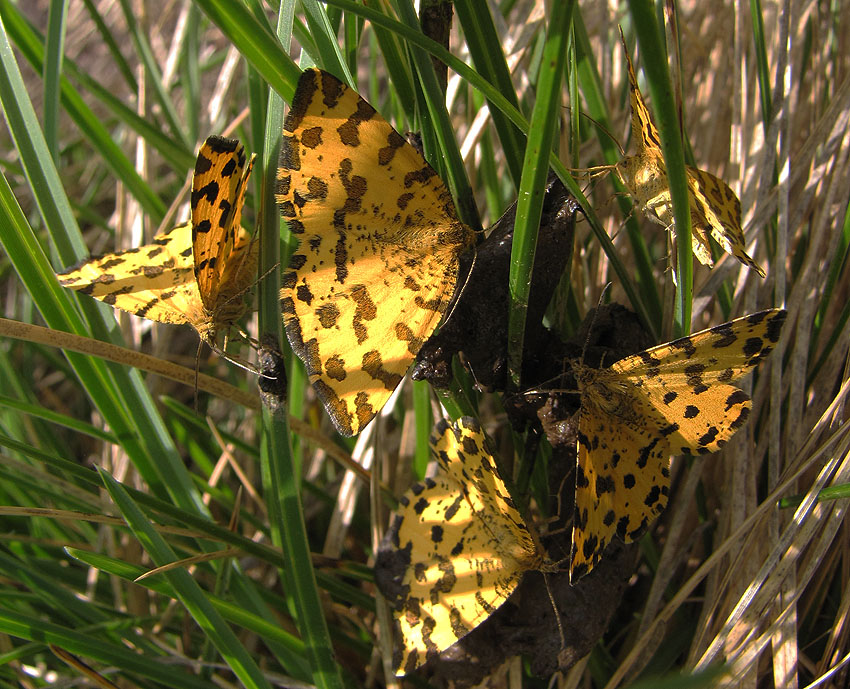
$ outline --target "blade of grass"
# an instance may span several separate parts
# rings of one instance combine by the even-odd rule
[[[194,165],[195,157],[193,151],[164,134],[158,121],[140,116],[135,110],[127,106],[99,81],[66,57],[63,61],[63,70],[113,113],[115,117],[141,137],[177,170],[189,169]],[[6,28],[15,45],[19,48],[33,68],[39,71],[43,70],[45,47],[45,37],[20,15],[10,13],[7,17]],[[63,105],[69,109],[68,101],[75,93],[74,87],[65,77],[61,76]],[[124,180],[130,190],[136,193],[136,187],[130,181]],[[74,108],[81,109],[78,99],[74,96]],[[103,138],[99,136],[92,141],[97,145]],[[116,174],[120,174],[117,163],[113,163]],[[126,164],[135,173],[129,160]],[[161,204],[160,200],[156,197],[156,203]],[[103,152],[105,159],[109,152]],[[140,179],[138,184],[145,185]]]
[[[355,79],[348,67],[338,43],[335,32],[331,25],[324,7],[315,0],[302,0],[301,4],[306,17],[308,30],[313,39],[318,53],[319,63],[328,71],[338,76],[346,83],[352,87],[356,84]]]
[[[500,41],[490,11],[490,5],[462,0],[457,0],[454,5],[473,64],[477,72],[495,86],[515,108],[520,109],[504,54],[500,47]],[[525,137],[498,108],[490,107],[490,114],[501,144],[507,166],[515,188],[520,184]]]
[[[70,416],[49,410],[42,406],[0,395],[0,406],[19,411],[26,414],[92,437],[102,441],[117,444],[117,440],[114,435],[90,424]]]
[[[147,74],[147,83],[151,88],[157,102],[162,110],[162,114],[174,138],[183,146],[189,148],[192,144],[187,139],[187,134],[180,125],[181,119],[163,81],[160,70],[146,36],[141,30],[141,23],[134,16],[129,0],[118,0],[124,15],[129,34],[135,48],[135,53],[142,63]]]
[[[419,479],[424,478],[427,465],[431,458],[429,443],[430,434],[433,426],[433,417],[431,409],[431,396],[429,383],[422,381],[413,381],[413,406],[415,422],[415,433],[416,439],[414,452],[413,467],[414,475]]]
[[[247,651],[189,573],[183,569],[169,569],[163,575],[173,587],[175,594],[234,673],[248,689],[270,689],[263,675]],[[100,473],[107,491],[141,545],[159,568],[171,563],[177,559],[172,549],[152,526],[149,520],[119,483],[105,472]]]
[[[410,63],[408,50],[402,42],[399,33],[387,27],[383,23],[371,21],[372,28],[384,59],[384,63],[388,73],[390,82],[397,96],[397,101],[403,109],[408,123],[412,126],[416,118],[416,98],[412,80],[414,68]],[[386,3],[379,0],[364,0],[364,4],[373,15],[384,16],[384,10],[388,9]],[[387,23],[395,21],[393,17],[386,16]]]
[[[47,147],[54,159],[58,158],[58,136],[59,96],[60,90],[56,87],[62,71],[68,3],[64,0],[51,0],[48,18],[48,35],[49,39],[46,43],[47,48],[43,78],[44,83],[43,126]]]
[[[201,69],[199,64],[200,46],[200,33],[187,28],[184,39],[178,68],[182,83],[184,93],[185,113],[184,118],[187,128],[187,139],[191,142],[196,142],[206,138],[200,131],[201,123],[207,120],[202,116]],[[201,11],[192,4],[187,10],[186,24],[190,27],[200,26],[202,19]],[[188,167],[192,167],[191,160]],[[186,169],[185,166],[179,169]]]
[[[62,106],[117,176],[127,187],[145,211],[158,223],[165,213],[165,205],[141,178],[130,161],[113,139],[110,132],[104,127],[99,117],[95,115],[67,80],[60,79]],[[18,9],[7,0],[0,0],[0,20],[3,24],[4,36],[12,36],[27,59],[38,72],[43,71],[43,43],[33,41],[34,34],[27,29]],[[82,248],[75,253],[83,255]],[[10,27],[6,35],[6,25]]]
[[[518,197],[512,246],[509,281],[510,299],[508,327],[508,369],[509,389],[519,390],[526,318],[536,246],[537,236],[545,193],[545,184],[549,168],[547,162],[552,150],[560,115],[561,92],[571,16],[575,2],[556,3],[552,10],[545,40],[534,108],[531,119]]]
[[[150,655],[143,655],[117,644],[108,644],[99,636],[91,636],[78,629],[47,622],[17,611],[11,613],[0,608],[0,631],[14,637],[36,641],[46,644],[51,643],[82,657],[90,658],[107,665],[119,667],[128,672],[136,673],[141,678],[149,678],[165,686],[177,689],[209,689],[209,682],[203,681],[188,672],[180,672],[163,657],[163,664],[155,663]]]
[[[428,120],[423,119],[423,125],[427,122],[436,138],[447,179],[445,181],[455,201],[460,219],[473,229],[480,229],[480,219],[454,134],[454,130],[445,106],[445,95],[440,86],[428,53],[417,48],[413,48],[410,53],[418,75],[428,116]],[[411,2],[407,0],[400,0],[397,6],[401,19],[409,28],[421,31],[416,13]],[[438,157],[438,153],[432,150],[430,158],[433,160]],[[422,136],[427,143],[428,137]]]
[[[104,43],[115,65],[132,93],[138,93],[138,85],[132,69],[125,59],[121,50],[111,31],[110,31],[97,8],[92,0],[83,0],[84,5],[96,27],[99,37]]]
[[[210,595],[208,600],[226,620],[260,636],[265,644],[274,645],[284,667],[298,680],[308,682],[312,680],[311,673],[304,657],[306,648],[301,640],[281,627],[278,621],[251,612],[252,607],[258,610],[264,603],[258,600],[250,607]],[[123,579],[132,582],[149,571],[143,567],[97,553],[66,547],[67,554],[81,562],[98,570]],[[174,598],[174,590],[163,576],[148,577],[137,583],[156,593]]]
[[[691,305],[693,297],[693,261],[692,257],[690,212],[682,137],[672,95],[672,86],[667,67],[666,52],[653,7],[649,0],[628,0],[636,34],[641,48],[644,70],[646,74],[657,125],[661,136],[661,143],[674,211],[677,252],[676,270],[678,283],[676,291],[674,314],[674,333],[677,338],[690,333]]]
[[[291,437],[286,410],[274,412],[264,407],[262,415],[261,454],[263,484],[265,488],[272,542],[284,552],[287,564],[281,571],[288,600],[296,612],[296,624],[303,638],[315,685],[321,689],[342,689],[343,683],[335,659],[312,563],[301,498],[301,467],[293,454],[290,442]],[[263,164],[266,173],[262,193],[261,270],[270,273],[261,285],[260,332],[274,334],[278,342],[283,340],[279,295],[280,275],[280,218],[274,202],[277,166],[283,119],[283,101],[275,94],[270,92],[264,137]],[[289,46],[293,22],[292,6],[282,4],[276,31],[282,45]],[[315,6],[314,10],[326,18],[323,10]]]
[[[229,0],[194,0],[201,8],[237,48],[242,56],[257,70],[274,90],[287,101],[291,101],[294,90],[301,71],[284,50],[280,42],[265,22],[261,22],[241,3],[236,3]]]

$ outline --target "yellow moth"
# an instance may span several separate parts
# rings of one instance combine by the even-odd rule
[[[165,323],[188,323],[194,327],[203,341],[218,350],[217,335],[226,332],[245,313],[244,295],[255,278],[258,246],[240,223],[247,181],[253,167],[253,158],[247,161],[243,146],[235,140],[211,136],[203,144],[198,154],[193,180],[191,201],[192,221],[155,236],[151,244],[94,258],[57,274],[61,284],[140,317]]]
[[[337,430],[348,437],[359,432],[378,413],[403,378],[424,341],[434,332],[452,297],[458,279],[458,256],[473,244],[474,232],[459,221],[450,193],[421,155],[363,99],[329,73],[310,68],[301,75],[284,127],[277,197],[283,216],[300,243],[283,278],[281,297],[286,333]]]

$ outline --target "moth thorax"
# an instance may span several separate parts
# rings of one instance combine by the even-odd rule
[[[602,379],[597,371],[595,376],[591,376],[584,383],[580,383],[583,397],[587,398],[594,405],[608,414],[619,417],[624,420],[634,413],[629,396],[628,384],[607,377]]]
[[[649,200],[654,198],[662,191],[667,190],[666,172],[661,161],[656,156],[648,155],[641,156],[629,156],[624,158],[617,164],[616,171],[621,181],[628,189],[630,193],[641,205],[645,205]]]
[[[521,569],[528,571],[545,569],[545,565],[548,561],[545,552],[541,551],[537,551],[531,552],[527,551],[523,551],[522,556],[516,560],[520,565]]]
[[[443,246],[448,253],[454,254],[458,252],[458,248],[471,246],[474,239],[474,233],[459,221],[436,231],[434,227],[428,226],[420,226],[405,232],[401,236],[403,245],[408,248],[416,248],[431,249],[437,251]]]
[[[473,245],[475,235],[473,231],[461,222],[456,222],[449,228],[438,233],[438,243],[453,246],[463,246],[465,249]]]

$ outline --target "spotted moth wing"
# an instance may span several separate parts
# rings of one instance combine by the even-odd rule
[[[245,310],[242,296],[256,277],[259,246],[241,225],[241,218],[248,181],[253,168],[254,156],[247,158],[243,147],[238,140],[212,136],[206,139],[199,152],[196,163],[191,199],[192,211],[192,248],[194,259],[194,272],[205,313],[213,325],[213,331],[222,326],[226,327],[237,320]]]
[[[598,370],[573,363],[581,394],[575,510],[570,578],[575,581],[593,568],[615,532],[626,543],[638,537],[666,505],[669,488],[668,460],[672,454],[705,454],[718,451],[746,422],[752,404],[747,393],[729,384],[754,368],[770,354],[779,338],[786,314],[783,309],[769,309],[657,346],[614,363],[610,368]]]
[[[194,277],[191,250],[191,224],[185,223],[155,236],[150,244],[86,260],[57,274],[60,284],[98,299],[109,305],[141,317],[165,323],[188,323],[193,318],[199,318],[200,297]]]
[[[452,426],[444,421],[437,424],[431,439],[431,447],[441,469],[436,476],[416,485],[403,496],[376,560],[376,582],[394,607],[400,641],[394,655],[396,675],[407,674],[448,648],[490,616],[514,591],[524,571],[544,567],[545,556],[511,500],[486,446],[483,433],[474,418],[465,417]]]
[[[291,231],[299,236],[300,244],[283,279],[281,295],[287,337],[307,368],[309,377],[339,433],[355,435],[375,416],[406,373],[421,345],[434,332],[453,294],[458,278],[458,256],[473,244],[474,233],[459,221],[450,194],[436,173],[404,138],[354,91],[326,72],[312,68],[302,73],[284,127],[277,200]]]
[[[746,243],[741,225],[741,204],[733,190],[721,179],[705,171],[688,166],[686,169],[690,193],[692,224],[701,235],[710,234],[725,251],[733,255],[740,261],[755,270],[761,277],[765,277],[765,270],[745,252]],[[707,247],[708,242],[704,240]]]
[[[579,417],[575,499],[570,566],[570,582],[576,582],[599,562],[605,549],[616,533],[626,544],[640,536],[646,528],[666,507],[669,488],[669,443],[656,426],[648,423],[644,425],[611,414],[589,394],[583,397]]]

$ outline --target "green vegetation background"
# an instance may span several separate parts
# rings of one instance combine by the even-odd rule
[[[395,405],[396,428],[357,443],[332,437],[299,367],[290,361],[290,420],[258,409],[252,376],[213,359],[202,364],[243,391],[221,399],[203,394],[195,411],[192,386],[178,386],[133,368],[69,350],[65,332],[193,363],[194,333],[155,329],[152,338],[104,306],[60,288],[53,271],[95,253],[138,244],[180,213],[175,203],[201,140],[227,128],[258,154],[251,194],[262,250],[256,329],[280,334],[279,267],[292,247],[273,203],[277,149],[284,111],[302,66],[317,64],[346,79],[402,129],[422,131],[425,153],[443,176],[470,226],[487,225],[519,197],[511,288],[511,365],[520,361],[527,285],[546,172],[554,167],[588,212],[552,321],[569,334],[611,280],[609,298],[627,303],[659,341],[768,306],[787,306],[790,314],[781,348],[754,387],[755,418],[731,449],[678,470],[671,507],[646,539],[625,628],[611,630],[561,686],[617,686],[645,674],[685,672],[722,660],[741,684],[788,686],[823,676],[848,656],[846,511],[847,449],[843,420],[848,334],[848,93],[847,8],[820,3],[791,18],[787,6],[751,3],[737,16],[720,2],[683,4],[672,17],[653,4],[636,0],[616,9],[555,2],[454,3],[456,29],[448,51],[422,35],[412,2],[301,1],[271,8],[256,1],[199,0],[184,3],[0,2],[0,93],[7,130],[0,135],[0,260],[7,318],[48,327],[44,341],[7,323],[1,328],[0,509],[0,686],[43,686],[78,675],[47,650],[56,644],[127,686],[204,687],[230,682],[251,688],[298,682],[325,688],[380,683],[389,648],[379,630],[388,618],[370,583],[369,557],[387,517],[376,471],[369,501],[336,460],[372,458],[394,496],[424,470],[431,421],[428,387],[417,385]],[[719,175],[739,191],[766,280],[725,259],[713,272],[693,267],[687,240],[669,254],[666,233],[648,224],[603,182],[588,201],[566,169],[616,161],[620,154],[605,129],[628,141],[627,83],[615,24],[623,24],[664,142],[679,237],[687,236],[685,160]],[[496,406],[459,381],[458,395],[444,402],[454,414],[477,406],[483,422],[497,430]],[[462,157],[459,144],[487,100],[488,124]],[[450,108],[431,65],[431,55],[450,66]],[[133,584],[146,570],[191,557],[193,561]],[[681,144],[679,104],[693,151]],[[818,489],[837,484],[828,500],[815,502]]]

